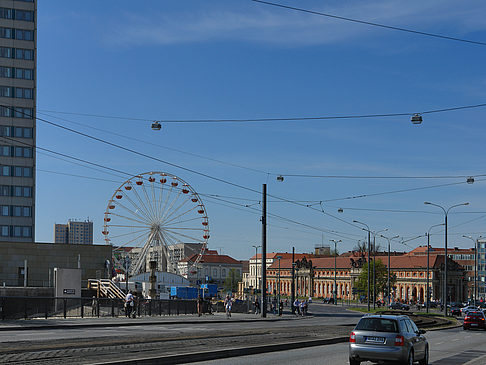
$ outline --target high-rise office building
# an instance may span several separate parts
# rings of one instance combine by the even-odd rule
[[[54,232],[55,234],[55,243],[74,244],[93,244],[93,222],[89,221],[83,221],[69,220],[67,224],[55,224]]]
[[[37,0],[0,0],[0,241],[21,242],[34,242],[35,202],[35,114],[36,92],[36,14]]]

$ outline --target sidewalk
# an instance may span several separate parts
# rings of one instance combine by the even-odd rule
[[[44,318],[23,320],[10,320],[0,321],[0,331],[13,331],[39,329],[79,328],[94,327],[107,327],[128,326],[151,325],[175,325],[180,323],[189,324],[195,324],[203,322],[217,323],[238,322],[270,321],[273,322],[278,321],[295,320],[299,318],[290,313],[284,313],[281,317],[268,313],[266,318],[254,314],[232,313],[231,318],[226,318],[226,314],[221,312],[217,312],[210,315],[205,314],[200,317],[192,314],[184,315],[158,316],[146,316],[134,318],[120,317],[89,317],[81,318],[77,317],[69,318]]]

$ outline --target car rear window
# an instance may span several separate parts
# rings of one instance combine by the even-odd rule
[[[396,321],[392,319],[380,318],[362,318],[358,323],[355,329],[358,330],[364,330],[382,332],[391,332],[398,333],[398,326]]]

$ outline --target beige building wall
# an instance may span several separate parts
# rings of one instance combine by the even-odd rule
[[[78,260],[82,271],[81,274],[83,287],[86,287],[87,279],[102,278],[108,278],[111,274],[111,267],[106,267],[106,261],[111,262],[112,252],[112,247],[109,245],[73,245],[46,243],[0,242],[0,286],[24,286],[23,274],[24,270],[24,260],[27,260],[27,286],[33,287],[48,287],[53,285],[53,269],[58,268],[73,269],[78,268]]]

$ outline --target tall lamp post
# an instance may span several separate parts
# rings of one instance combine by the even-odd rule
[[[277,305],[281,304],[280,303],[280,294],[281,296],[280,287],[280,261],[282,258],[282,256],[278,255],[280,256],[276,256],[276,258],[278,261],[278,301]]]
[[[295,251],[295,247],[292,247],[292,269],[291,274],[292,278],[291,287],[291,302],[292,314],[296,313],[295,312],[294,302],[295,300],[295,265],[296,265],[294,260]]]
[[[382,235],[379,235],[383,238],[385,238],[388,242],[388,259],[387,282],[387,287],[388,307],[390,306],[391,302],[391,290],[390,283],[390,250],[391,246],[390,242],[394,239],[399,238],[399,235],[394,236],[390,238]]]
[[[430,287],[429,283],[430,267],[430,263],[429,259],[430,255],[430,232],[432,228],[440,226],[444,226],[444,223],[440,224],[437,224],[430,227],[426,235],[427,235],[427,269],[426,288],[427,286],[426,295],[426,312],[429,313],[430,303]]]
[[[478,240],[482,238],[481,236],[476,239],[476,240],[470,236],[464,235],[462,236],[465,238],[471,239],[474,243],[474,249],[475,253],[474,260],[474,285],[473,296],[474,306],[476,306],[477,289],[477,281],[476,283],[477,277],[477,258]]]
[[[377,232],[373,232],[373,309],[377,308],[376,307],[376,268],[375,264],[376,256],[376,235],[379,233],[384,232],[389,230],[386,228],[382,230]]]
[[[364,229],[362,230],[366,230],[368,233],[368,278],[367,303],[367,307],[368,313],[370,310],[370,267],[369,263],[370,259],[370,239],[371,239],[370,235],[371,233],[368,225],[362,222],[355,220],[353,220],[354,223],[358,223],[363,225],[367,227],[367,229],[362,228]]]
[[[337,248],[337,243],[341,242],[343,241],[339,240],[332,239],[329,241],[334,242],[335,251],[334,252],[334,290],[333,292],[334,304],[337,305],[337,291],[336,272],[336,266]]]
[[[425,201],[424,204],[428,205],[432,205],[438,207],[443,210],[445,218],[444,222],[445,228],[445,240],[444,247],[445,245],[444,268],[444,276],[443,297],[444,311],[444,315],[447,316],[447,253],[448,225],[447,227],[448,219],[448,214],[451,209],[455,207],[464,206],[469,205],[469,202],[462,203],[451,206],[447,209],[437,204]]]

